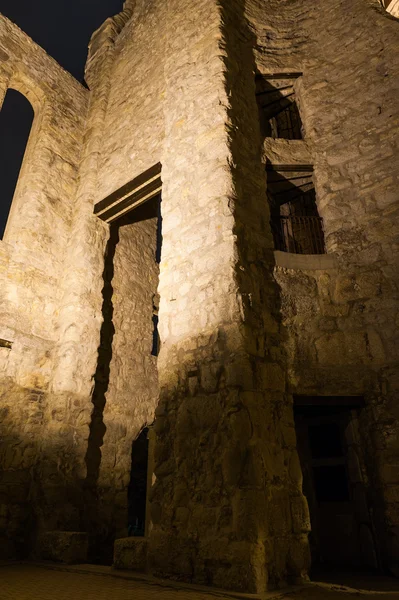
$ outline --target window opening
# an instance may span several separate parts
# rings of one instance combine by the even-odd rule
[[[161,163],[157,163],[95,204],[93,213],[109,224],[116,222],[120,224],[132,223],[136,220],[157,218],[156,230],[156,241],[154,258],[158,266],[161,262],[162,244],[161,192],[162,188],[161,171],[162,167]],[[160,339],[158,331],[158,321],[159,297],[155,293],[152,298],[152,334],[151,355],[158,356],[160,347]]]
[[[160,348],[160,339],[158,330],[159,316],[158,318],[159,302],[159,297],[157,293],[153,297],[153,314],[152,318],[153,326],[153,332],[152,347],[151,354],[154,356],[158,356]]]
[[[154,356],[158,356],[160,348],[160,338],[158,330],[159,316],[158,317],[159,305],[159,295],[154,293],[153,300],[153,314],[152,318],[153,326],[153,340],[151,354]],[[156,243],[155,260],[159,265],[161,261],[162,247],[162,232],[161,195],[159,195],[157,213],[157,222]]]
[[[312,174],[311,167],[304,167],[304,171],[289,171],[283,166],[278,166],[279,172],[270,167],[268,177],[268,199],[270,208],[272,233],[276,250],[299,254],[325,254],[325,246],[322,220],[318,213],[315,192],[312,181]],[[291,167],[297,169],[301,167]]]
[[[148,457],[149,453],[148,426],[141,431],[141,432],[132,445],[131,462],[131,470],[130,481],[128,489],[128,535],[141,537],[145,535],[147,491]]]
[[[262,137],[280,138],[290,140],[299,140],[303,139],[303,128],[298,108],[296,102],[294,87],[295,80],[299,75],[277,75],[270,78],[259,76],[256,80],[256,95],[258,106],[261,130]]]
[[[0,176],[2,185],[2,189],[0,205],[0,239],[3,239],[4,234],[26,148],[33,121],[34,115],[32,106],[25,96],[16,90],[9,89],[6,94],[3,105],[0,112]]]

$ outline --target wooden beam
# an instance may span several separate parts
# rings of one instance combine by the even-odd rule
[[[94,205],[94,214],[109,224],[133,209],[161,193],[162,188],[161,171],[161,163],[157,163],[147,170],[139,175],[99,202]]]

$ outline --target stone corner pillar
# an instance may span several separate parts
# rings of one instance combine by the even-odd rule
[[[196,8],[199,17],[193,21],[189,6],[170,0],[170,21],[164,29],[171,32],[166,47],[165,145],[163,155],[163,242],[159,292],[161,351],[159,358],[160,400],[156,415],[155,472],[156,481],[151,492],[152,528],[149,537],[149,566],[152,573],[207,585],[258,593],[283,582],[305,576],[309,560],[307,537],[309,526],[307,504],[301,490],[302,478],[297,454],[292,404],[286,393],[286,379],[280,339],[278,292],[273,277],[273,252],[266,197],[266,178],[261,162],[261,146],[255,95],[255,70],[252,52],[254,44],[241,1],[201,0]]]

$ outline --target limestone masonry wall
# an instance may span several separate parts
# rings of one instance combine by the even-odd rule
[[[159,359],[160,397],[156,423],[155,468],[156,481],[152,494],[149,564],[156,573],[223,587],[259,591],[281,579],[300,577],[308,565],[306,505],[301,493],[299,462],[294,446],[295,437],[293,419],[288,410],[279,339],[277,287],[271,276],[273,263],[272,244],[264,198],[266,182],[261,160],[261,145],[255,97],[253,39],[245,21],[243,2],[218,3],[208,0],[197,3],[198,17],[194,27],[191,17],[192,3],[170,3],[167,49],[165,115],[166,142],[163,157],[163,249],[160,278],[160,334],[163,343]]]
[[[110,79],[110,91],[107,110],[103,124],[101,153],[99,161],[97,199],[101,199],[159,161],[161,156],[164,133],[164,115],[163,104],[165,92],[164,75],[164,25],[166,9],[161,1],[151,0],[151,2],[137,2],[132,17],[115,42],[115,54]]]
[[[0,459],[2,466],[0,477],[0,551],[4,556],[27,553],[27,539],[31,534],[37,516],[34,512],[35,497],[40,496],[40,479],[46,469],[41,459],[45,447],[53,444],[45,433],[46,423],[52,422],[54,432],[58,434],[61,424],[54,416],[48,398],[49,385],[53,362],[53,349],[57,334],[55,328],[56,316],[60,300],[60,282],[67,239],[70,233],[71,217],[75,196],[88,92],[28,37],[7,19],[0,16],[0,96],[2,101],[8,88],[13,88],[26,96],[33,106],[35,117],[4,239],[0,243],[1,271],[0,300],[1,306],[0,337],[13,343],[11,349],[0,347],[1,442]]]
[[[157,305],[158,265],[155,259],[157,232],[157,218],[153,217],[146,220],[121,225],[118,230],[119,236],[114,259],[114,276],[112,280],[113,327],[115,331],[112,343],[112,359],[110,365],[110,381],[103,415],[105,432],[99,478],[102,509],[98,518],[104,530],[106,522],[113,537],[125,537],[127,526],[127,489],[130,479],[132,443],[143,427],[152,424],[158,398],[157,357],[151,354],[153,342],[153,306]]]
[[[127,535],[127,488],[130,481],[131,444],[144,426],[153,422],[158,398],[156,359],[151,353],[153,326],[153,304],[157,291],[159,268],[155,259],[157,236],[157,208],[151,216],[139,210],[143,222],[118,221],[115,226],[118,232],[114,241],[109,240],[107,253],[113,248],[113,254],[108,260],[110,294],[109,308],[112,312],[108,325],[114,333],[102,329],[100,348],[107,344],[109,355],[100,350],[97,362],[98,330],[94,324],[88,339],[98,366],[90,362],[91,374],[81,348],[77,349],[88,378],[95,372],[94,404],[97,408],[92,418],[88,452],[86,460],[91,493],[89,503],[89,528],[93,533],[92,549],[95,554],[106,548],[109,558],[115,536]],[[164,132],[163,96],[164,92],[163,66],[164,56],[164,8],[161,2],[137,2],[122,32],[115,36],[105,52],[108,23],[93,37],[90,60],[87,69],[87,77],[94,97],[92,103],[96,129],[88,130],[89,139],[97,138],[95,156],[92,166],[93,184],[90,190],[83,182],[82,191],[87,197],[88,207],[85,221],[91,230],[102,229],[91,214],[93,205],[159,161],[161,157]],[[93,254],[91,264],[86,261],[87,277],[98,285],[103,282],[102,259],[105,248],[84,249],[84,255]],[[98,294],[89,293],[100,320],[105,317],[103,303],[102,314]],[[87,296],[84,292],[79,302],[82,307],[86,306]],[[79,328],[82,324],[79,314],[75,313],[74,321]],[[81,396],[83,402],[90,406],[90,398]],[[85,415],[90,419],[90,410]]]
[[[396,51],[398,40],[398,22],[386,15],[377,2],[352,1],[349,5],[338,0],[309,6],[302,2],[269,2],[267,13],[258,2],[248,2],[249,15],[256,29],[258,42],[257,63],[260,72],[269,74],[288,71],[303,73],[296,87],[307,148],[302,154],[304,164],[308,163],[309,152],[313,163],[318,210],[323,219],[327,250],[336,256],[337,268],[325,271],[290,270],[277,267],[275,275],[281,289],[283,323],[287,330],[289,390],[296,394],[319,395],[365,395],[366,407],[361,413],[362,441],[367,460],[369,494],[374,510],[382,563],[397,570],[398,552],[398,427],[398,304],[399,158],[397,148],[399,121],[398,91],[399,59]],[[286,147],[269,141],[264,151],[272,162],[292,165],[292,149],[305,142],[286,142]]]
[[[89,90],[84,89],[12,23],[0,16],[0,98],[10,86],[25,94],[35,109],[34,123],[4,240],[0,242],[1,278],[0,339],[12,341],[12,348],[1,347],[0,557],[37,555],[36,536],[50,531],[46,545],[81,539],[89,532],[89,560],[110,560],[114,538],[127,536],[127,503],[132,443],[143,428],[155,421],[154,473],[147,538],[137,546],[150,571],[157,575],[254,593],[305,577],[310,563],[308,540],[310,521],[297,448],[292,395],[364,396],[365,406],[350,426],[350,451],[361,465],[376,539],[379,566],[399,569],[398,327],[398,165],[399,94],[398,21],[384,11],[377,0],[327,0],[318,3],[297,0],[127,0],[121,13],[107,20],[92,36],[85,75]],[[322,257],[275,258],[267,197],[270,169],[280,165],[312,165],[318,210],[323,219],[329,269]],[[305,135],[304,140],[262,139],[256,97],[256,77],[291,74]],[[94,205],[159,161],[162,165],[162,255],[158,265],[159,237],[157,202],[141,207],[109,226],[93,214]],[[154,307],[159,302],[160,357],[151,356]]]

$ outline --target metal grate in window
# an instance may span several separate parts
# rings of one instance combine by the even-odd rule
[[[295,139],[303,139],[302,124],[298,108],[295,99],[295,94],[294,87],[295,79],[301,74],[284,74],[271,77],[258,77],[256,80],[256,95],[258,104],[261,130],[264,137],[280,138],[292,140]]]
[[[315,192],[312,182],[312,174],[311,167],[297,167],[298,171],[288,170],[295,167],[286,167],[280,166],[281,172],[272,169],[268,174],[268,194],[271,216],[271,226],[276,250],[298,254],[325,254],[325,246],[322,220],[318,213]]]

